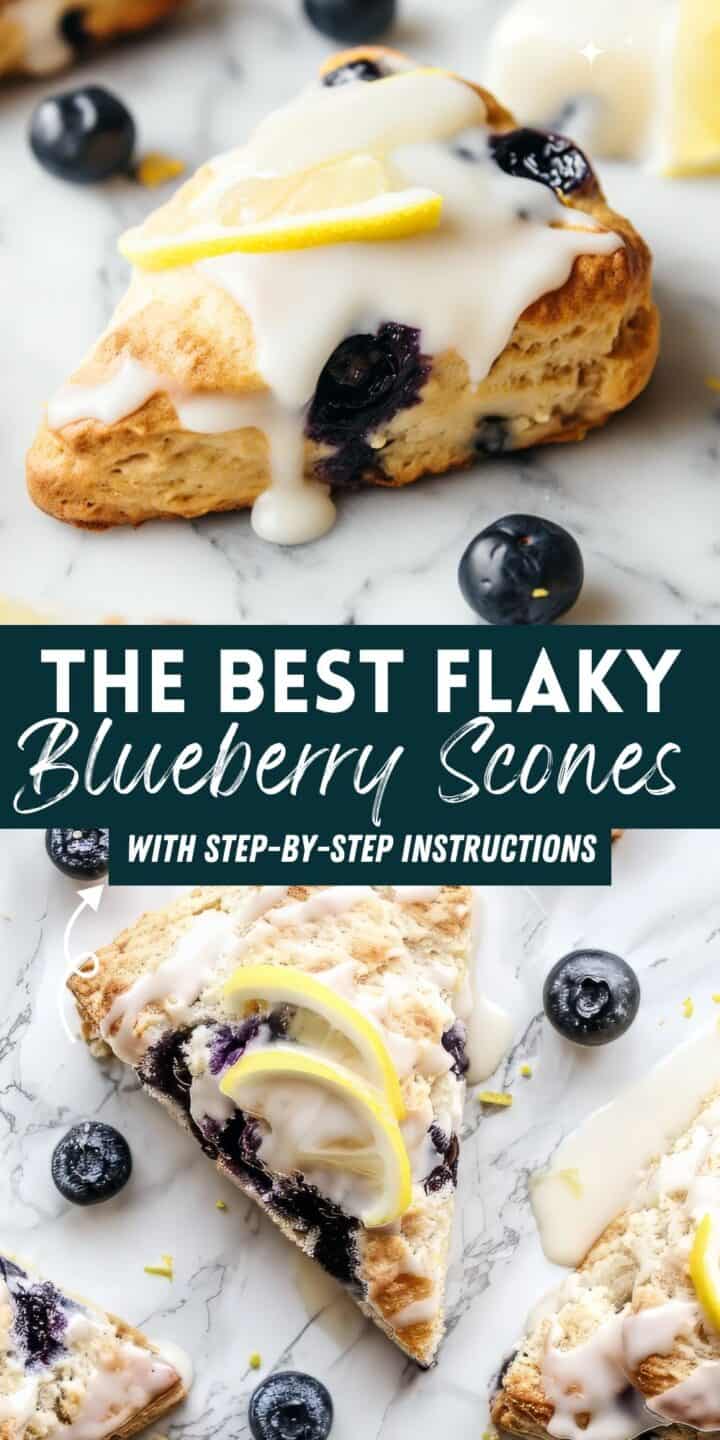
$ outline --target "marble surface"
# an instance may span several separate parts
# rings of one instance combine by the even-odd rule
[[[563,1134],[711,1016],[720,958],[720,832],[629,832],[616,846],[613,889],[487,890],[481,897],[480,975],[488,994],[511,1009],[515,1030],[513,1049],[491,1083],[514,1094],[513,1109],[489,1113],[468,1100],[449,1286],[449,1332],[436,1369],[421,1375],[368,1323],[336,1286],[282,1240],[251,1203],[215,1175],[213,1167],[153,1101],[141,1094],[123,1067],[99,1065],[64,1030],[59,1011],[63,974],[62,933],[77,901],[72,884],[52,870],[44,854],[42,831],[0,834],[0,1246],[25,1255],[69,1286],[89,1294],[161,1338],[178,1341],[192,1354],[198,1374],[190,1400],[163,1429],[175,1440],[240,1440],[247,1435],[245,1402],[257,1378],[247,1369],[250,1352],[262,1354],[262,1375],[275,1367],[299,1367],[319,1375],[331,1387],[338,1413],[332,1440],[429,1440],[440,1433],[456,1440],[478,1440],[485,1426],[487,1386],[516,1339],[528,1307],[559,1275],[542,1257],[527,1197],[528,1175],[548,1162]],[[617,950],[642,974],[643,1002],[633,1030],[605,1051],[579,1051],[560,1042],[539,1015],[542,977],[553,959],[582,943]],[[85,1211],[68,1206],[50,1184],[49,1159],[55,1143],[70,1123],[98,1116],[126,1132],[136,1161],[132,1182],[113,1202]],[[86,910],[72,933],[73,959],[169,892],[107,891],[96,918]],[[175,1282],[146,1276],[142,1268],[167,1251],[175,1257]],[[695,1000],[694,1018],[683,1019],[681,1004],[688,994]],[[519,1076],[520,1063],[531,1063],[532,1079]]]
[[[41,94],[71,82],[66,78],[6,87],[0,99],[0,305],[6,348],[0,399],[0,591],[70,619],[100,619],[112,613],[139,620],[173,618],[211,622],[465,621],[470,618],[456,585],[456,564],[471,534],[500,514],[525,508],[570,526],[584,549],[588,583],[572,618],[579,622],[715,622],[720,608],[720,506],[720,397],[706,389],[705,378],[720,373],[720,180],[666,182],[624,165],[604,166],[603,175],[612,203],[632,216],[654,246],[664,326],[663,357],[651,391],[626,415],[584,444],[485,463],[471,472],[394,491],[363,492],[341,501],[339,525],[330,537],[300,550],[273,549],[253,537],[246,514],[92,536],[63,526],[34,510],[24,493],[23,458],[46,399],[79,359],[106,321],[126,282],[126,266],[114,249],[119,230],[141,218],[159,197],[123,180],[84,190],[53,180],[33,162],[24,139],[30,111]],[[75,73],[114,87],[134,108],[144,147],[169,150],[190,167],[241,139],[258,116],[301,86],[331,47],[302,18],[300,0],[191,0],[179,23],[148,39],[110,52]],[[485,34],[504,0],[404,0],[394,42],[417,55],[482,75]]]

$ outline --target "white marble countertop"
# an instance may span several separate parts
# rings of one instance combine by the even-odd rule
[[[253,537],[247,514],[91,535],[64,526],[36,512],[24,494],[23,459],[45,402],[101,330],[126,283],[126,267],[114,248],[119,231],[152,208],[159,196],[122,181],[92,188],[71,187],[49,177],[32,159],[25,138],[30,110],[41,95],[83,79],[109,84],[133,107],[144,147],[167,150],[193,166],[239,140],[266,110],[301,87],[331,47],[302,19],[300,0],[193,0],[176,25],[138,43],[109,52],[68,76],[6,88],[0,100],[0,313],[6,338],[0,405],[2,488],[0,495],[0,591],[70,619],[95,620],[113,614],[139,620],[173,618],[211,622],[461,622],[471,618],[456,585],[456,563],[473,533],[512,509],[536,511],[570,527],[585,551],[586,589],[572,617],[577,622],[715,622],[720,613],[720,399],[705,387],[706,376],[720,373],[720,179],[668,183],[628,166],[605,166],[603,175],[611,202],[629,214],[654,246],[664,326],[663,358],[651,390],[629,413],[579,447],[558,447],[485,463],[462,475],[423,483],[399,492],[367,491],[341,499],[339,524],[328,538],[300,550],[273,549]],[[403,0],[395,42],[419,55],[482,76],[485,34],[502,0]]]
[[[104,1068],[64,1035],[58,1012],[63,970],[62,932],[76,902],[73,885],[55,872],[45,857],[42,832],[0,833],[0,1246],[25,1256],[62,1281],[191,1352],[198,1375],[189,1401],[164,1428],[173,1440],[240,1440],[247,1435],[246,1400],[257,1379],[247,1368],[251,1351],[262,1355],[261,1377],[274,1367],[306,1369],[330,1385],[338,1413],[332,1440],[429,1440],[441,1433],[455,1440],[478,1440],[485,1426],[487,1385],[519,1335],[526,1311],[559,1273],[543,1259],[527,1197],[528,1174],[548,1161],[562,1135],[668,1050],[708,1021],[720,962],[720,832],[628,832],[615,848],[613,889],[489,890],[481,897],[483,985],[492,997],[510,1008],[515,1024],[515,1045],[493,1084],[514,1094],[513,1109],[482,1113],[472,1098],[467,1107],[449,1290],[449,1332],[436,1369],[421,1375],[365,1320],[333,1282],[292,1249],[251,1203],[217,1177],[211,1164],[120,1068]],[[540,1018],[541,979],[551,961],[582,943],[614,950],[628,958],[642,976],[641,1013],[628,1035],[604,1050],[581,1051],[562,1043]],[[115,1124],[128,1136],[136,1162],[132,1182],[115,1200],[88,1211],[67,1206],[51,1184],[48,1161],[56,1141],[72,1123],[90,1116]],[[98,943],[167,892],[116,889],[106,894],[96,918],[86,911],[73,934],[73,955]],[[142,1273],[165,1251],[175,1256],[174,1283]],[[682,1018],[682,1001],[690,994],[696,1003],[693,1019]],[[531,1062],[532,1079],[518,1074],[524,1060]]]

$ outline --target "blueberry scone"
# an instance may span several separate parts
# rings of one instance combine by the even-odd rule
[[[67,67],[76,56],[95,44],[145,29],[157,23],[177,8],[182,0],[85,0],[85,4],[73,0],[0,0],[0,76],[45,74]]]
[[[185,1397],[185,1384],[177,1369],[140,1332],[86,1302],[60,1291],[52,1282],[39,1277],[8,1257],[0,1255],[0,1436],[5,1440],[109,1440],[110,1436],[124,1440],[153,1423]]]
[[[531,1329],[506,1370],[493,1405],[493,1419],[500,1428],[521,1435],[551,1436],[573,1440],[592,1434],[598,1440],[626,1440],[634,1434],[662,1424],[705,1430],[720,1430],[720,1093],[709,1096],[690,1128],[676,1141],[672,1150],[652,1163],[641,1175],[631,1206],[612,1222]]]
[[[466,1002],[471,893],[462,887],[268,887],[199,888],[159,912],[147,914],[98,954],[98,970],[70,981],[90,1044],[101,1041],[136,1071],[145,1089],[162,1103],[216,1163],[304,1251],[347,1287],[366,1315],[422,1366],[431,1364],[442,1335],[445,1277],[458,1162],[458,1135],[467,1066],[461,1012]]]
[[[418,66],[386,50],[362,50],[334,57],[319,82],[260,124],[246,145],[210,161],[165,205],[121,239],[121,250],[134,266],[130,287],[103,336],[75,375],[54,397],[28,459],[29,492],[40,507],[59,518],[93,528],[252,506],[254,530],[265,539],[291,544],[315,538],[334,523],[332,493],[363,483],[394,487],[492,455],[553,441],[579,440],[629,403],[648,382],[657,353],[658,318],[651,294],[651,254],[630,223],[609,209],[589,160],[568,138],[519,127],[491,94],[443,70]]]

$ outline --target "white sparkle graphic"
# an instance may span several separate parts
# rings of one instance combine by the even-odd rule
[[[604,52],[596,46],[591,40],[579,53],[587,60],[591,67],[595,62]]]

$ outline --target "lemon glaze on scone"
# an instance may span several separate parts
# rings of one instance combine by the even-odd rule
[[[641,1429],[668,1422],[691,1429],[720,1430],[720,1275],[717,1264],[720,1212],[720,1091],[709,1095],[692,1124],[678,1139],[670,1152],[657,1159],[641,1174],[632,1204],[610,1224],[548,1306],[543,1307],[504,1374],[491,1410],[497,1427],[519,1435],[554,1436],[561,1440],[625,1440]],[[715,1235],[714,1245],[705,1243],[706,1216]]]
[[[377,49],[336,57],[322,81],[261,124],[247,146],[210,162],[122,245],[137,263],[130,288],[103,337],[69,384],[56,395],[28,459],[28,484],[35,503],[59,518],[94,527],[253,506],[253,525],[264,538],[287,542],[312,538],[331,526],[334,512],[328,492],[362,482],[394,486],[472,462],[479,455],[580,438],[632,400],[648,381],[657,353],[658,320],[652,300],[650,251],[628,222],[609,209],[587,159],[568,141],[520,130],[493,96],[441,70],[415,69],[403,58]]]
[[[185,1397],[186,1386],[178,1370],[141,1332],[90,1304],[65,1293],[12,1258],[0,1254],[0,1436],[5,1440],[108,1440],[112,1437],[126,1439],[155,1421]]]
[[[98,950],[98,973],[70,980],[90,1046],[101,1040],[136,1071],[144,1087],[194,1136],[221,1171],[259,1205],[284,1233],[346,1287],[366,1315],[423,1367],[432,1363],[443,1332],[443,1302],[458,1159],[458,1136],[465,1086],[464,1026],[458,1016],[465,1004],[471,917],[470,891],[462,887],[264,887],[200,888],[161,910],[144,915],[112,944]],[[384,1130],[405,1150],[410,1184],[391,1224],[369,1223],[368,1208],[385,1197],[396,1155],[381,1152],[383,1138],[367,1141],[359,1110],[325,1091],[317,1064],[310,1078],[286,1079],[278,1086],[266,1070],[262,1108],[244,1112],[228,1095],[240,1096],[235,1077],[252,1065],[273,1063],[287,1053],[334,1066],[345,1020],[336,1018],[333,1045],[307,997],[290,1004],[237,1005],[226,986],[267,966],[302,989],[304,979],[329,995],[329,1016],[354,1014],[359,1053],[371,1035],[390,1058],[399,1082],[404,1119],[385,1110]],[[346,1082],[353,1052],[343,1041],[341,1072]],[[356,1095],[367,1098],[370,1080],[364,1079]],[[298,1042],[298,1016],[305,1022]]]
[[[0,0],[0,77],[14,75],[40,75],[62,69],[71,64],[76,55],[94,44],[129,35],[154,25],[178,8],[182,0],[87,0],[83,3],[76,0]]]

